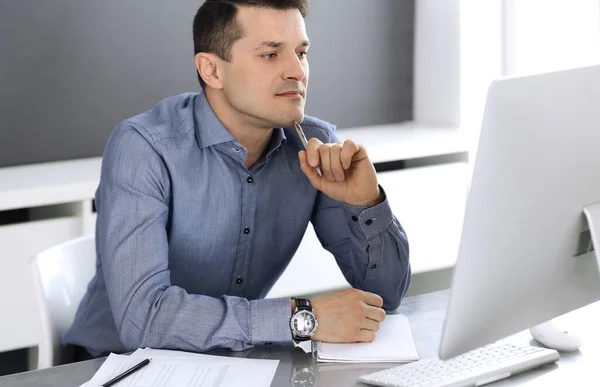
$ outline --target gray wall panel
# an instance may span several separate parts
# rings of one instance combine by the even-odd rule
[[[414,0],[318,0],[312,2],[312,13],[307,17],[307,31],[311,40],[309,59],[311,69],[306,112],[334,123],[342,128],[406,121],[412,119],[413,93]]]
[[[119,121],[148,109],[167,96],[199,89],[194,70],[191,31],[192,20],[201,0],[178,0],[174,2],[133,0],[0,0],[0,167],[96,156],[101,155],[108,137]],[[315,0],[307,22],[309,35],[313,43],[310,54],[311,74],[307,112],[345,127],[401,121],[412,118],[412,69],[414,0]]]

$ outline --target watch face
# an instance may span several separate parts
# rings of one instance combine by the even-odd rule
[[[296,335],[303,336],[310,336],[314,331],[316,327],[316,320],[314,316],[311,312],[302,310],[295,314],[291,320],[291,327],[293,331]]]

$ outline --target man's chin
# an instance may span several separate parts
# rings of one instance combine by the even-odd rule
[[[293,126],[294,122],[301,123],[304,119],[304,112],[301,112],[293,117],[290,123],[291,126],[292,124]]]
[[[304,112],[298,112],[298,113],[286,115],[282,117],[278,117],[273,123],[275,128],[276,127],[288,127],[293,126],[295,121],[296,122],[301,123],[304,119]]]

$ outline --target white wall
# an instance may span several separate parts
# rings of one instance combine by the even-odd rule
[[[413,115],[416,122],[425,124],[444,125],[459,125],[459,114],[459,76],[460,72],[459,53],[459,9],[460,0],[416,0],[414,72],[414,106]]]
[[[474,153],[476,149],[486,96],[489,85],[493,80],[503,75],[503,0],[460,0],[460,101],[460,122],[463,129],[467,132],[470,139],[470,151]]]

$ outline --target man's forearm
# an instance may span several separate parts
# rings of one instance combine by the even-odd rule
[[[359,288],[379,295],[384,299],[383,308],[388,310],[397,308],[403,299],[410,284],[411,272],[409,259],[408,240],[398,221],[395,218],[391,225],[378,235],[368,241],[367,246],[357,250],[357,264],[364,267],[364,280]]]
[[[345,277],[353,287],[378,294],[384,299],[384,309],[394,309],[400,304],[409,286],[411,273],[410,269],[408,240],[402,227],[391,211],[389,204],[382,189],[384,200],[373,207],[359,207],[340,204],[338,208],[330,207],[325,207],[318,212],[313,222],[320,237],[324,242],[324,247],[328,249],[334,256]],[[348,229],[349,233],[343,233],[338,230]]]
[[[235,351],[244,350],[267,342],[280,343],[287,343],[291,341],[291,334],[288,323],[291,313],[289,308],[290,302],[288,298],[249,301],[243,298],[224,296],[218,299],[200,295],[189,295],[183,289],[173,286],[160,293],[149,291],[147,300],[132,302],[117,327],[122,342],[130,350],[142,347],[167,348],[178,348],[182,350],[202,352],[214,348],[229,348]]]

